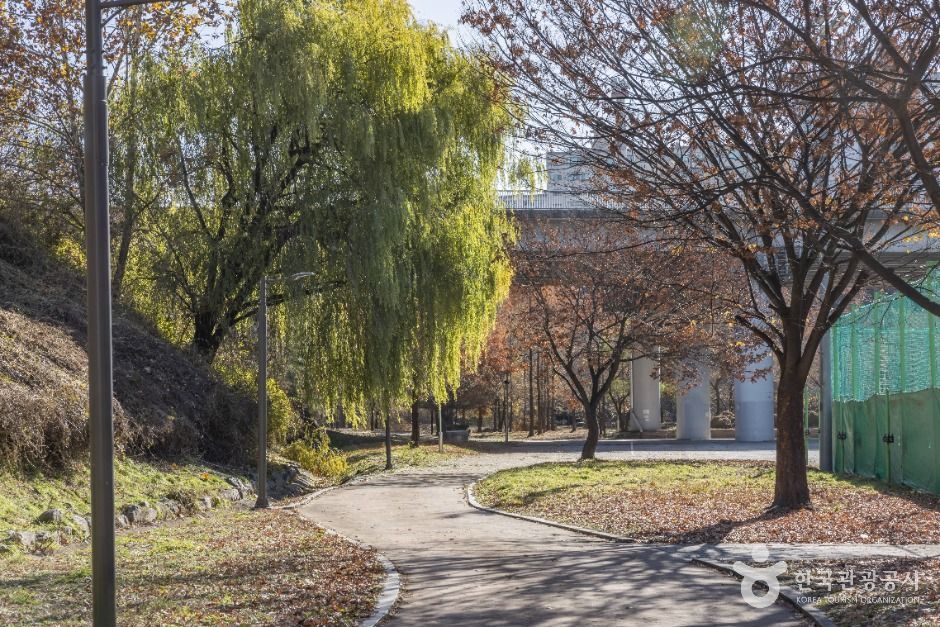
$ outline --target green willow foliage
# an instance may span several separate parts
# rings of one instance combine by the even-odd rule
[[[477,60],[454,49],[439,30],[417,24],[404,0],[242,0],[226,44],[215,50],[197,47],[150,65],[143,80],[146,92],[141,114],[148,128],[147,157],[158,164],[164,192],[160,211],[152,212],[134,262],[136,300],[144,299],[160,321],[178,320],[171,312],[183,310],[193,346],[211,359],[232,328],[251,319],[257,308],[257,285],[262,275],[312,270],[316,275],[293,284],[272,284],[273,302],[284,302],[283,332],[294,351],[308,396],[326,409],[341,403],[354,410],[368,401],[388,407],[409,396],[444,395],[458,382],[462,362],[475,363],[511,278],[505,247],[512,230],[495,197],[494,186],[511,123],[507,91]]]

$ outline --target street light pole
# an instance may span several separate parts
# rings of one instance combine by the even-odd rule
[[[257,460],[257,497],[254,509],[264,509],[270,507],[267,492],[267,427],[268,417],[267,388],[266,384],[267,378],[267,285],[270,280],[280,280],[295,281],[315,275],[314,272],[306,271],[292,274],[288,276],[271,276],[263,275],[259,283],[259,300],[257,316],[258,350],[258,408],[257,437],[258,441]]]
[[[509,398],[510,376],[508,370],[504,380],[504,406],[503,410],[504,414],[503,420],[504,432],[504,441],[507,445],[509,442],[509,413],[510,411]]]
[[[104,71],[102,10],[157,3],[163,0],[85,0],[86,71],[84,78],[84,195],[86,252],[88,378],[92,564],[92,618],[94,627],[110,627],[116,624],[115,579],[114,485],[112,316],[109,211],[109,166],[107,95]]]
[[[267,494],[267,388],[266,390],[267,371],[267,276],[262,276],[259,286],[259,297],[257,330],[258,336],[258,418],[257,431],[258,445],[257,472],[257,497],[255,505],[256,509],[269,508]]]
[[[112,332],[110,258],[107,103],[104,73],[101,9],[98,0],[86,0],[86,73],[84,79],[84,177],[86,248],[88,375],[91,492],[92,589],[93,623],[96,627],[116,625],[113,434]]]
[[[442,415],[442,407],[440,403],[435,403],[437,416],[438,440],[438,449],[441,454],[444,449],[443,444]]]

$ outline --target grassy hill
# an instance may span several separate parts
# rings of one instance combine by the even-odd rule
[[[64,471],[84,459],[87,451],[86,330],[84,279],[80,272],[64,266],[37,248],[23,232],[0,220],[0,469],[16,472],[39,471],[46,473]],[[218,381],[199,360],[159,338],[151,326],[135,314],[116,305],[114,315],[114,341],[115,439],[122,452],[164,460],[198,458],[221,463],[240,463],[252,445],[254,402],[238,395]]]

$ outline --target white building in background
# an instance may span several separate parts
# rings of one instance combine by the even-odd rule
[[[547,190],[558,192],[572,192],[583,191],[590,181],[592,174],[590,167],[585,164],[581,156],[572,152],[549,152],[546,156]]]

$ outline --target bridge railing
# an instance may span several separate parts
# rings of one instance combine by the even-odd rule
[[[580,209],[589,210],[606,207],[610,204],[597,194],[580,194],[572,192],[548,191],[498,191],[498,198],[508,210],[575,210]]]

